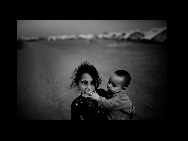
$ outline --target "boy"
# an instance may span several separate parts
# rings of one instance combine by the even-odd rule
[[[129,98],[125,92],[125,90],[128,86],[130,84],[131,78],[130,74],[127,71],[123,70],[116,70],[110,77],[107,87],[108,90],[107,95],[108,99],[104,97],[99,96],[97,93],[89,92],[89,95],[86,97],[89,97],[97,101],[98,102],[98,106],[104,109],[107,109],[109,113],[107,116],[107,119],[110,120],[131,120],[133,117],[135,113],[135,109],[133,105],[132,106],[132,102]]]

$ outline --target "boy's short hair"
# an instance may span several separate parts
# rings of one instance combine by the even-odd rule
[[[130,75],[127,71],[123,70],[118,70],[114,72],[117,76],[124,77],[124,79],[122,87],[128,87],[129,83],[130,85],[131,77]]]

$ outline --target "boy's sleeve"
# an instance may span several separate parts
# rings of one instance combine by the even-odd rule
[[[131,100],[126,98],[122,99],[118,97],[113,98],[111,99],[107,99],[104,97],[100,97],[98,101],[98,106],[106,109],[116,109],[127,108],[131,106],[132,104],[132,102],[130,101]]]
[[[107,109],[120,106],[121,104],[121,103],[114,99],[107,99],[104,97],[100,97],[98,101],[98,106],[103,108]]]

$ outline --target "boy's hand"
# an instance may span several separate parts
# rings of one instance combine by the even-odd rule
[[[97,93],[93,93],[91,96],[91,98],[98,101],[99,99],[99,95]]]
[[[81,95],[86,98],[90,98],[95,100],[99,100],[99,96],[96,92],[88,91],[87,90],[86,94]]]
[[[95,92],[89,92],[89,97],[95,100],[99,100],[99,95]]]

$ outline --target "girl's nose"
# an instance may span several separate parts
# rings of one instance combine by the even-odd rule
[[[90,90],[92,89],[90,88],[92,88],[90,84],[88,84],[87,89]]]

